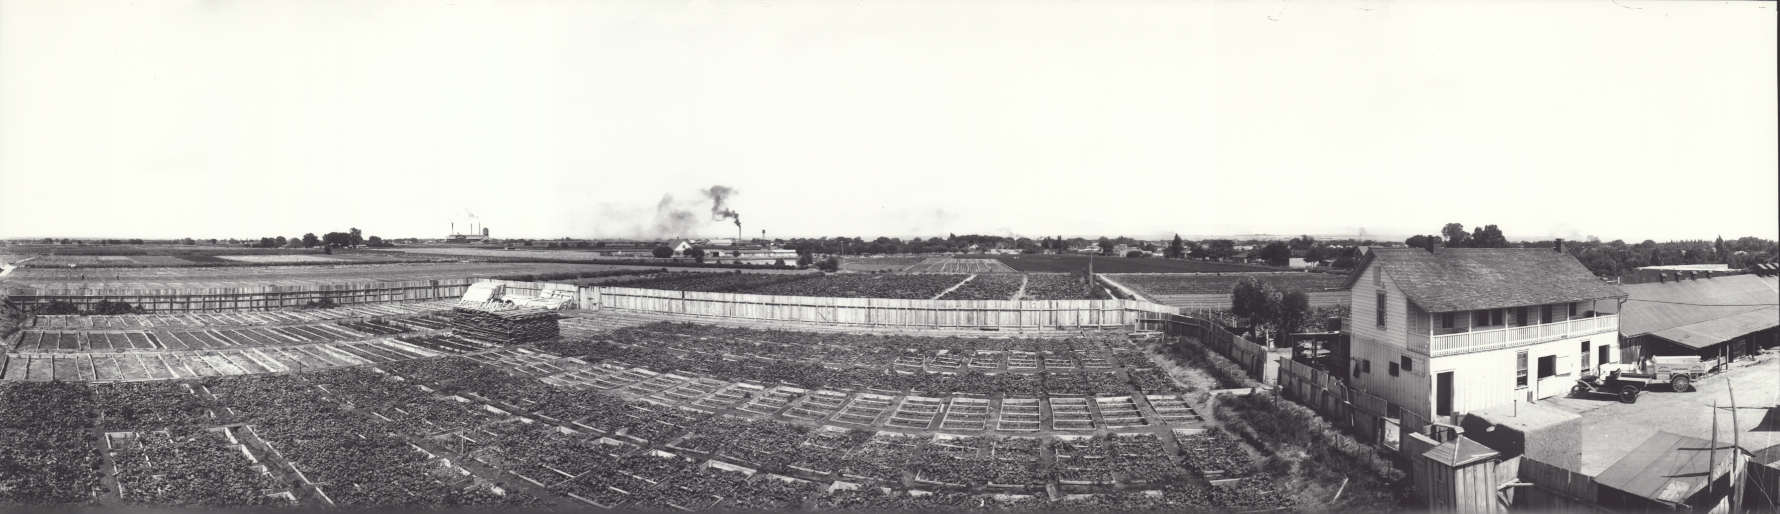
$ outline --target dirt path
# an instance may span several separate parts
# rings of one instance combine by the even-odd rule
[[[978,275],[972,274],[951,287],[941,292],[929,300],[937,300],[955,290],[975,278]]]
[[[1025,274],[1022,274],[1022,283],[1020,287],[1010,299],[1010,301],[1019,301],[1024,296],[1024,292],[1029,282],[1029,276]]]

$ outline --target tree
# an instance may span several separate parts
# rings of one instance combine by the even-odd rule
[[[369,246],[376,247],[385,246],[384,241],[380,237],[376,236],[370,236],[368,239]]]
[[[1470,235],[1466,233],[1463,225],[1459,223],[1448,223],[1441,231],[1441,235],[1444,236],[1445,244],[1446,248],[1462,248],[1470,246]]]
[[[1125,255],[1125,257],[1130,258],[1140,258],[1144,256],[1144,252],[1140,250],[1134,250],[1128,251]]]
[[[1309,320],[1312,313],[1307,294],[1302,291],[1295,290],[1287,292],[1282,295],[1278,309],[1275,313],[1276,324],[1282,334],[1300,333]]]
[[[1176,233],[1169,246],[1165,255],[1168,258],[1178,259],[1183,257],[1185,250],[1182,238]]]
[[[1256,318],[1266,318],[1267,310],[1267,299],[1270,287],[1265,282],[1251,276],[1244,276],[1232,288],[1231,305],[1232,314],[1248,320],[1250,326],[1254,326]]]
[[[296,237],[293,237],[285,241],[284,248],[299,248],[302,246],[302,242],[300,238]]]
[[[839,257],[835,256],[831,256],[817,263],[817,267],[823,271],[828,272],[834,272],[840,270],[841,261]]]
[[[329,246],[338,246],[342,247],[351,245],[352,241],[352,235],[347,233],[337,232],[331,232],[322,236],[322,243]]]
[[[351,228],[349,233],[350,239],[350,246],[359,246],[363,244],[363,241],[360,229],[355,228]]]
[[[811,253],[800,252],[797,262],[797,266],[800,268],[807,268],[813,263],[813,257]]]
[[[1316,263],[1320,263],[1328,258],[1328,250],[1319,246],[1312,246],[1305,250],[1304,257],[1307,262]]]
[[[1468,246],[1476,248],[1509,248],[1510,246],[1503,233],[1497,226],[1493,224],[1475,228]]]
[[[665,245],[661,245],[654,248],[652,252],[653,256],[657,258],[666,258],[671,257],[674,252],[673,248]]]
[[[314,233],[307,233],[302,236],[302,240],[304,247],[311,248],[321,244],[320,240]]]
[[[275,240],[275,247],[283,247],[287,245],[287,239],[283,236],[278,236]]]
[[[1717,262],[1722,263],[1727,263],[1729,262],[1725,244],[1722,236],[1717,236],[1714,246],[1715,257]]]
[[[706,255],[706,251],[701,248],[694,247],[689,249],[684,252],[685,256],[693,257],[696,261],[700,263],[704,262],[704,258]]]
[[[1102,235],[1097,242],[1101,255],[1109,255],[1113,252],[1113,248],[1115,245],[1112,240]]]
[[[1257,256],[1262,259],[1268,264],[1274,266],[1284,266],[1289,264],[1291,256],[1290,250],[1286,244],[1276,241],[1266,245],[1258,254]]]
[[[1423,248],[1427,242],[1428,235],[1415,235],[1405,240],[1405,245],[1411,248]]]

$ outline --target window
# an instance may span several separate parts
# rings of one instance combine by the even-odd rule
[[[1515,320],[1516,326],[1529,326],[1529,311],[1528,307],[1523,306],[1515,308]]]
[[[1453,312],[1445,312],[1441,314],[1441,328],[1446,329],[1450,329],[1454,327],[1455,321],[1455,317]]]
[[[1544,378],[1557,375],[1557,356],[1551,355],[1549,356],[1544,356],[1538,359],[1538,378]]]
[[[1382,269],[1377,269],[1373,274],[1374,281],[1374,285],[1377,286],[1382,287],[1383,283],[1382,278]]]
[[[1386,328],[1386,321],[1387,317],[1386,312],[1386,293],[1382,291],[1377,293],[1376,322],[1377,327],[1382,328]]]
[[[1400,367],[1398,362],[1389,362],[1388,372],[1390,376],[1399,376]]]
[[[1414,372],[1414,361],[1411,357],[1407,356],[1401,356],[1401,366],[1404,372]]]
[[[1490,325],[1496,326],[1500,326],[1505,324],[1504,318],[1505,314],[1505,309],[1492,309],[1490,312]]]
[[[1569,302],[1568,305],[1568,316],[1573,318],[1577,316],[1578,308],[1578,302]]]
[[[1473,320],[1473,324],[1477,326],[1498,326],[1504,324],[1504,319],[1505,309],[1488,309],[1482,310],[1474,311]]]
[[[1541,314],[1540,321],[1542,323],[1550,323],[1554,322],[1554,318],[1552,305],[1548,304],[1544,305],[1541,305],[1540,314]]]
[[[1362,372],[1366,373],[1370,373],[1370,359],[1362,359],[1361,364]]]
[[[1352,374],[1354,378],[1360,378],[1362,371],[1362,366],[1360,360],[1355,360],[1354,363]]]
[[[1528,351],[1517,352],[1516,359],[1517,364],[1516,383],[1517,387],[1528,387]]]

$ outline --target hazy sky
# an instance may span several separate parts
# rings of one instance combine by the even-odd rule
[[[1775,4],[1766,2],[1507,1],[1467,2],[915,1],[623,1],[431,0],[156,1],[0,0],[0,236],[261,238],[357,228],[386,237],[437,237],[478,217],[498,237],[654,237],[658,206],[669,193],[696,217],[693,235],[734,235],[735,226],[711,219],[701,189],[725,185],[749,235],[870,237],[977,233],[1043,235],[1434,233],[1445,223],[1498,224],[1508,235],[1645,239],[1780,236]]]

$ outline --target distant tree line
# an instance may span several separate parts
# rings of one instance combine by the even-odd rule
[[[1773,240],[1750,236],[1728,241],[1719,236],[1714,240],[1683,240],[1658,243],[1648,239],[1636,244],[1629,244],[1622,240],[1603,242],[1596,236],[1587,236],[1582,241],[1565,241],[1565,252],[1575,257],[1595,275],[1606,277],[1623,275],[1640,267],[1651,266],[1695,264],[1725,264],[1734,269],[1744,268],[1754,264],[1773,262],[1780,253],[1780,246]],[[1404,241],[1409,247],[1424,247],[1430,243],[1449,248],[1555,248],[1556,239],[1510,243],[1496,225],[1486,225],[1467,232],[1461,223],[1449,223],[1436,235],[1416,235]]]

